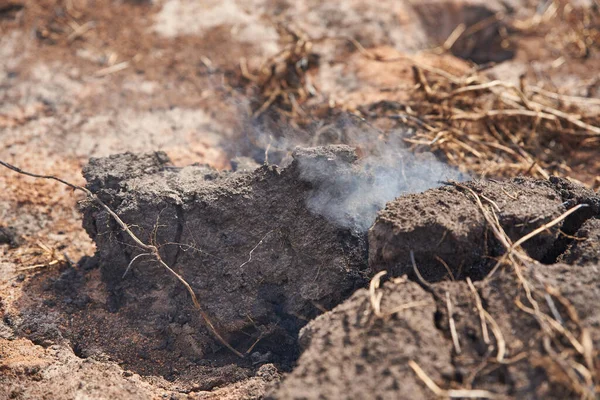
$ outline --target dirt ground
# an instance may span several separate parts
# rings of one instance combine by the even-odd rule
[[[36,179],[0,170],[0,398],[200,398],[407,398],[457,395],[450,390],[479,390],[510,398],[598,397],[600,328],[598,266],[600,146],[600,6],[594,1],[503,1],[453,0],[367,2],[347,0],[329,2],[148,0],[0,0],[0,159],[31,172],[56,175],[95,191],[147,240],[161,246],[162,256],[189,281],[227,341],[240,351],[252,350],[242,360],[223,347],[193,310],[185,289],[149,261],[129,265],[138,253],[112,222],[77,193],[54,181]],[[579,206],[583,207],[524,243],[513,258],[502,258],[512,243]],[[135,175],[136,161],[103,158],[124,152],[160,159]],[[373,277],[384,269],[390,281],[376,285]],[[346,144],[306,151],[294,148]]]

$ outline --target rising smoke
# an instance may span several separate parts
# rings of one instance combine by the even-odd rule
[[[421,192],[441,185],[440,181],[454,180],[459,181],[467,179],[465,175],[440,161],[431,153],[416,154],[406,148],[402,139],[406,132],[394,132],[384,139],[371,132],[358,131],[354,133],[348,142],[364,154],[356,160],[349,148],[337,147],[335,156],[309,157],[298,157],[301,179],[313,183],[313,188],[307,200],[308,207],[316,213],[325,217],[336,224],[363,232],[369,229],[375,220],[378,211],[385,207],[386,203],[403,194]]]
[[[384,133],[353,118],[342,116],[333,123],[310,130],[294,129],[288,126],[248,123],[245,127],[245,136],[255,145],[237,150],[236,155],[247,155],[260,162],[274,163],[283,166],[291,162],[291,153],[299,147],[312,147],[328,145],[347,145],[357,149],[360,158],[349,148],[340,147],[321,151],[308,151],[296,150],[296,158],[302,180],[310,182],[313,188],[306,202],[312,211],[325,217],[335,224],[362,232],[368,230],[375,220],[378,211],[385,207],[386,203],[403,194],[421,192],[440,185],[441,181],[453,180],[462,181],[469,178],[457,170],[440,161],[430,152],[415,153],[406,147],[404,138],[410,136],[411,131],[399,129]]]

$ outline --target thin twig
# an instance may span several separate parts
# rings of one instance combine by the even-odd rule
[[[272,231],[267,232],[262,238],[254,247],[249,253],[249,257],[248,260],[241,264],[238,268],[240,269],[252,261],[252,257],[253,253],[263,242],[266,237],[274,231],[275,230],[270,230]]]
[[[446,301],[448,316],[450,330],[452,339],[456,354],[461,354],[461,348],[456,329],[455,322],[453,316],[453,309],[451,301],[449,292],[446,290]]]
[[[95,76],[99,77],[103,77],[123,70],[129,67],[130,63],[127,61],[125,61],[118,64],[113,65],[95,72]]]
[[[470,289],[473,293],[475,298],[476,304],[477,309],[478,309],[482,332],[484,343],[490,345],[490,340],[487,326],[486,321],[485,314],[482,302],[478,292],[477,291],[470,278],[471,277],[467,277],[467,283]]]
[[[415,373],[432,392],[438,397],[461,398],[476,398],[493,399],[497,397],[494,393],[484,390],[453,389],[445,390],[439,387],[425,372],[414,360],[410,360],[408,363]]]
[[[466,24],[462,23],[461,23],[454,29],[443,44],[442,47],[445,51],[447,51],[451,50],[454,45],[457,41],[467,29]]]
[[[587,204],[580,204],[570,209],[553,220],[541,226],[513,243],[511,250],[513,250],[532,238],[544,231],[556,225],[575,212],[579,209],[590,206]]]
[[[95,203],[105,210],[129,237],[141,248],[147,252],[146,254],[153,256],[156,262],[157,262],[170,273],[185,287],[191,298],[194,305],[211,332],[219,342],[242,359],[244,355],[231,346],[219,333],[206,313],[201,306],[193,289],[181,275],[176,272],[163,261],[156,246],[147,244],[142,241],[132,232],[127,224],[109,207],[96,195],[86,188],[72,183],[52,175],[41,175],[25,171],[4,161],[0,160],[0,165],[20,174],[36,178],[55,180],[69,187],[74,190],[79,190],[86,194],[87,198]]]
[[[369,286],[369,292],[370,302],[373,309],[375,315],[379,318],[383,317],[381,310],[381,301],[383,294],[382,292],[377,292],[377,290],[380,286],[381,278],[387,274],[387,271],[384,270],[377,273],[371,280]]]

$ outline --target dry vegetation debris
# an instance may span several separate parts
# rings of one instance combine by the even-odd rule
[[[268,59],[255,71],[251,71],[243,59],[240,65],[242,75],[253,89],[257,99],[252,109],[254,117],[260,117],[267,112],[295,126],[308,127],[318,119],[347,112],[390,129],[390,124],[377,122],[383,118],[395,122],[391,127],[407,130],[405,140],[414,151],[433,151],[452,165],[480,176],[503,177],[522,174],[542,178],[552,175],[569,176],[574,174],[571,163],[564,155],[597,148],[600,143],[600,101],[592,97],[559,93],[542,79],[536,82],[523,75],[518,84],[493,78],[487,73],[491,65],[473,65],[469,72],[459,76],[405,54],[395,57],[385,57],[366,49],[351,38],[330,37],[312,38],[308,33],[289,28],[281,28],[287,33],[281,37],[286,46],[280,53]],[[560,55],[555,62],[564,62],[564,58],[589,58],[595,56],[600,32],[600,13],[598,6],[574,8],[568,1],[550,1],[532,17],[520,20],[500,12],[470,27],[459,26],[441,47],[432,49],[432,53],[449,52],[459,39],[468,45],[469,37],[495,23],[503,22],[498,32],[507,47],[509,42],[529,35],[543,38]],[[366,59],[382,63],[409,62],[413,70],[413,80],[407,101],[383,100],[356,107],[319,90],[316,78],[320,56],[314,45],[328,41],[353,48]],[[598,82],[587,82],[587,88],[593,88]],[[599,185],[598,180],[584,182],[589,185]]]

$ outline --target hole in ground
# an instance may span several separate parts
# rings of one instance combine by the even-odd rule
[[[514,44],[507,39],[507,26],[494,8],[483,5],[464,5],[460,7],[452,7],[453,2],[439,2],[439,4],[427,2],[421,2],[414,6],[428,34],[434,42],[442,44],[447,42],[455,34],[460,34],[449,49],[451,53],[457,57],[468,60],[478,64],[499,63],[514,58],[516,50]],[[465,26],[463,31],[458,27]]]
[[[544,257],[541,262],[545,264],[553,264],[557,262],[560,256],[564,254],[572,243],[576,240],[575,236],[587,220],[595,217],[592,207],[580,210],[580,212],[573,214],[566,219],[561,229],[561,233],[551,249]]]

